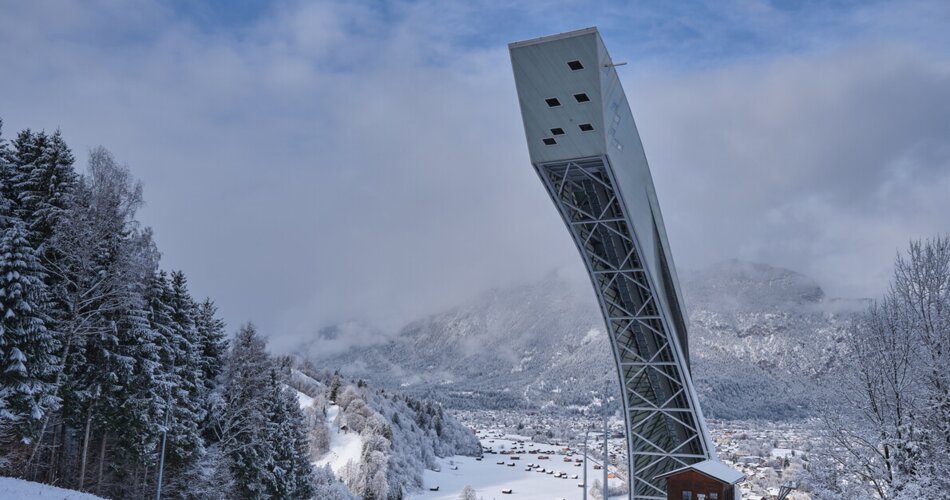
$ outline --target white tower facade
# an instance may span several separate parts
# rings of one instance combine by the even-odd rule
[[[616,71],[596,27],[510,44],[509,48],[531,161],[577,246],[592,281],[608,331],[621,385],[626,428],[631,499],[666,499],[665,480],[656,476],[715,456],[715,450],[704,421],[690,376],[685,311],[654,186],[635,122]]]

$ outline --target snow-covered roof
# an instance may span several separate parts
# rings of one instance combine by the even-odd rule
[[[746,478],[744,474],[716,460],[705,460],[694,464],[667,472],[656,477],[658,478],[669,476],[685,470],[691,469],[713,478],[729,484],[734,484]]]

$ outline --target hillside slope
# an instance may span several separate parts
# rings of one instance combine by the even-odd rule
[[[459,455],[475,456],[481,453],[479,443],[474,433],[449,414],[444,413],[440,405],[395,393],[371,388],[363,381],[348,382],[338,375],[302,367],[292,370],[288,383],[298,391],[298,399],[307,418],[310,435],[311,458],[318,469],[318,475],[332,482],[338,478],[356,497],[401,498],[396,492],[407,493],[421,489],[423,470],[438,467],[437,458]],[[332,498],[348,498],[338,487],[329,483],[328,487],[336,487]]]

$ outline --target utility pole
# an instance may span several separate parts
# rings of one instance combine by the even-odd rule
[[[587,478],[588,466],[588,438],[590,430],[589,425],[585,431],[584,443],[583,472],[583,500],[587,500],[587,494],[588,484]]]

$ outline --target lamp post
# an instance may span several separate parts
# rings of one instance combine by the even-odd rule
[[[169,384],[167,392],[167,398],[164,419],[162,440],[160,461],[157,482],[156,500],[161,500],[162,485],[167,437],[169,417],[172,410],[172,389]],[[172,361],[172,368],[171,372],[175,374],[176,368],[176,363]]]
[[[606,410],[604,411],[604,429],[603,434],[604,444],[603,449],[604,453],[603,460],[603,500],[608,500],[608,467],[609,463],[608,448],[608,420]]]
[[[156,500],[161,500],[161,495],[164,463],[165,459],[165,453],[167,437],[168,417],[171,408],[167,408],[165,413],[163,434],[162,438],[160,462],[157,480],[157,485]]]

